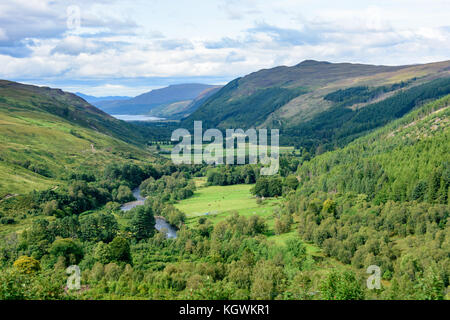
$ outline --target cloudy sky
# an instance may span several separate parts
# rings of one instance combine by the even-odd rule
[[[395,0],[363,1],[280,0],[274,1],[252,0],[169,0],[97,1],[89,0],[65,1],[43,0],[0,0],[0,78],[41,85],[47,85],[98,96],[111,95],[136,95],[151,89],[177,83],[194,82],[220,84],[257,70],[282,65],[294,65],[306,59],[391,65],[423,63],[450,59],[450,0]]]

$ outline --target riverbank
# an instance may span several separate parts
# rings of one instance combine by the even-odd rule
[[[167,238],[176,238],[177,236],[177,231],[175,227],[171,225],[166,221],[164,217],[156,216],[155,217],[155,229],[159,231],[159,232],[163,232],[165,233]],[[146,204],[145,203],[145,198],[141,196],[140,189],[139,187],[133,190],[133,195],[135,196],[136,200],[131,202],[126,203],[121,206],[121,210],[124,211],[128,211],[138,206]]]

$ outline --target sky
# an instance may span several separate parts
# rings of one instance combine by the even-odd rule
[[[61,88],[68,91],[100,96],[121,95],[132,96],[171,84],[192,83],[224,84],[233,79],[258,70],[283,65],[292,66],[308,58],[321,61],[364,63],[383,65],[401,65],[450,60],[450,0],[395,0],[363,1],[279,0],[275,1],[253,0],[169,0],[97,1],[89,0],[67,1],[43,0],[0,0],[0,78],[27,83]]]

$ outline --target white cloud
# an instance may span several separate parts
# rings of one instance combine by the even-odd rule
[[[7,36],[5,31],[1,28],[0,29],[0,41],[8,40],[8,36]]]
[[[103,85],[97,86],[82,87],[82,91],[83,93],[95,96],[115,96],[119,92],[127,96],[136,96],[144,92],[146,92],[153,89],[157,87],[141,86],[136,87],[136,86],[131,87],[123,85],[119,85],[107,83]],[[70,88],[70,87],[65,90],[75,91],[79,91],[80,87],[76,87]]]
[[[108,80],[156,77],[185,80],[190,77],[216,77],[230,79],[264,68],[296,64],[305,59],[384,64],[407,64],[450,59],[450,29],[446,13],[450,8],[448,2],[411,1],[408,6],[404,0],[394,2],[385,0],[373,6],[370,1],[356,3],[346,0],[338,3],[333,1],[319,3],[311,0],[282,0],[275,2],[249,0],[231,1],[194,0],[174,6],[162,1],[154,1],[150,6],[147,1],[93,1],[84,0],[77,2],[81,12],[81,28],[75,31],[66,29],[66,1],[11,0],[0,4],[0,78],[17,79],[45,79],[63,81],[98,81],[95,91],[123,95],[134,86],[144,88],[137,82],[133,86],[112,84],[117,87],[108,87]]]

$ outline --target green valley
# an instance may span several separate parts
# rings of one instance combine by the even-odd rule
[[[235,0],[157,1],[105,0],[100,1],[10,0],[0,3],[0,304],[3,315],[29,312],[31,316],[64,315],[71,311],[92,315],[83,305],[99,308],[101,315],[139,312],[154,318],[161,313],[167,319],[281,319],[332,312],[332,317],[365,316],[354,308],[363,305],[373,316],[397,305],[404,318],[424,310],[432,314],[446,314],[450,291],[450,0],[378,1],[275,1]]]
[[[261,164],[233,165],[174,165],[167,156],[173,145],[162,139],[155,125],[137,125],[116,120],[68,93],[6,82],[0,90],[1,171],[0,176],[0,280],[7,286],[0,286],[0,299],[384,299],[448,299],[449,274],[449,196],[450,192],[448,78],[439,76],[429,81],[413,80],[374,87],[362,85],[330,90],[324,99],[336,105],[293,127],[292,135],[301,145],[281,147],[280,171],[274,176],[261,176]],[[236,112],[255,101],[265,101],[268,113],[259,113],[250,107],[249,114],[257,122],[285,103],[309,93],[306,89],[258,89],[229,109],[230,117],[222,125],[240,125],[243,118]],[[66,268],[74,264],[80,267],[82,277],[80,290],[65,290]],[[373,291],[365,286],[366,270],[371,264],[380,268],[382,288]],[[300,141],[313,138],[324,147],[319,153]],[[206,114],[206,122],[219,120]],[[215,99],[213,94],[204,104],[209,105]],[[401,73],[404,67],[388,72]],[[371,75],[372,68],[363,71]]]

